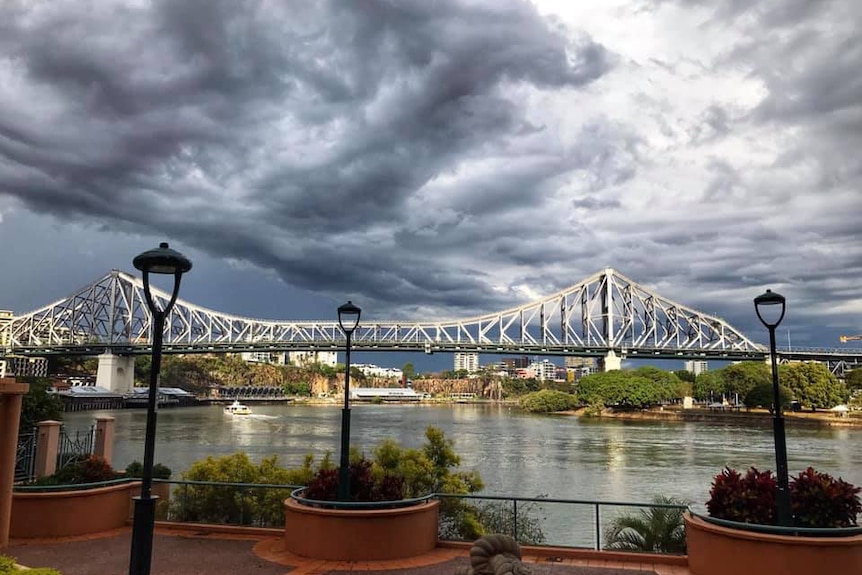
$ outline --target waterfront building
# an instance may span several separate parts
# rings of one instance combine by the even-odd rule
[[[479,354],[477,353],[456,352],[454,355],[454,371],[465,371],[468,373],[476,373],[479,369]]]
[[[352,365],[367,377],[386,378],[394,378],[403,379],[403,373],[401,369],[388,367],[382,367],[372,364],[354,364]]]
[[[297,366],[305,366],[313,364],[324,365],[334,368],[337,364],[337,352],[331,351],[293,351],[288,354],[290,363]]]
[[[48,362],[46,358],[34,357],[25,357],[7,356],[5,360],[5,370],[8,376],[23,377],[47,377],[48,373]]]
[[[685,362],[684,369],[688,372],[693,374],[696,376],[708,372],[708,362],[703,360],[690,360]]]

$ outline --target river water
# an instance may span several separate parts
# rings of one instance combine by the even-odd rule
[[[353,405],[351,442],[368,452],[380,440],[392,437],[408,448],[422,445],[426,426],[439,426],[455,443],[464,468],[479,471],[486,485],[484,494],[535,497],[647,502],[657,493],[688,499],[700,508],[706,500],[712,477],[726,465],[740,469],[755,465],[762,469],[775,469],[771,426],[753,427],[707,423],[604,420],[581,420],[573,416],[531,415],[512,407],[480,405]],[[341,413],[338,407],[337,406],[253,405],[254,416],[233,417],[223,414],[221,405],[160,410],[155,460],[172,468],[176,479],[194,460],[245,451],[254,459],[277,453],[284,465],[299,466],[305,453],[321,456],[328,450],[338,458]],[[787,434],[789,469],[792,476],[809,465],[862,486],[862,429],[788,427]],[[133,459],[142,460],[146,415],[145,410],[122,410],[106,412],[81,412],[64,414],[69,430],[88,428],[96,415],[113,415],[116,419],[114,466],[120,470]]]

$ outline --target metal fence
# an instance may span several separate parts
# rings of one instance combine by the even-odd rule
[[[35,467],[37,440],[37,429],[34,427],[30,433],[20,434],[18,437],[14,475],[14,483],[32,481],[35,476]]]
[[[678,513],[678,534],[683,540],[682,513],[687,508],[682,505],[495,496],[433,494],[441,503],[439,533],[441,540],[472,541],[477,535],[469,526],[481,525],[485,532],[511,534],[520,544],[576,548],[630,550],[607,539],[619,518],[632,519],[646,523],[664,510],[675,521],[674,513]],[[157,518],[167,521],[269,527],[284,527],[284,502],[298,485],[282,485],[163,480],[155,479],[153,483],[162,484],[153,489],[164,497],[157,507]],[[664,552],[659,548],[652,551]]]
[[[59,442],[57,458],[57,470],[61,469],[77,460],[81,457],[93,454],[95,449],[95,441],[96,427],[94,423],[87,431],[76,430],[73,436],[64,428],[66,427],[61,428]]]

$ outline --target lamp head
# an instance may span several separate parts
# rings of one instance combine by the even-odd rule
[[[348,335],[352,333],[358,326],[361,313],[361,309],[350,301],[338,308],[338,321],[341,328]]]
[[[758,317],[762,324],[768,328],[773,329],[777,327],[781,322],[785,314],[786,302],[785,297],[767,288],[766,292],[754,298],[755,309]],[[775,310],[772,314],[777,314],[777,319],[771,322],[766,320],[762,314],[762,310],[765,314],[767,308],[771,308]]]
[[[133,259],[133,264],[135,268],[145,273],[165,274],[174,275],[186,273],[191,269],[192,265],[191,261],[180,253],[170,248],[168,242],[162,242],[158,248],[146,251],[140,254]]]

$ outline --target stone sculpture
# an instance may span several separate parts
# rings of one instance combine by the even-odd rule
[[[455,575],[529,575],[532,571],[521,562],[521,552],[520,547],[514,539],[507,535],[494,534],[483,536],[474,542],[470,552],[470,567],[460,567],[456,570]]]

